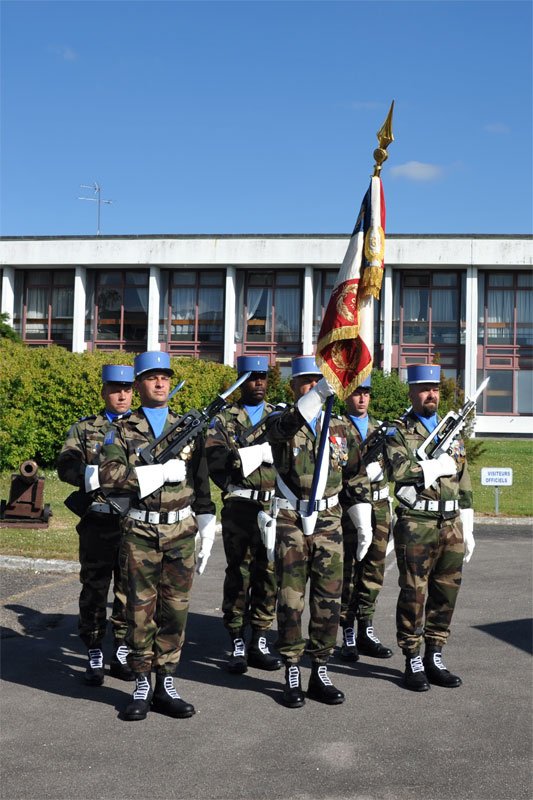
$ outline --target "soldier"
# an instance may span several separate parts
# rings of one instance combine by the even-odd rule
[[[128,662],[135,676],[136,684],[132,700],[125,709],[124,718],[128,720],[143,720],[151,707],[172,717],[185,718],[194,715],[194,707],[181,698],[174,685],[174,676],[181,656],[195,564],[195,537],[198,530],[202,541],[196,570],[201,574],[204,570],[215,538],[215,508],[211,498],[203,438],[199,435],[177,457],[162,464],[156,463],[143,466],[139,453],[179,419],[167,406],[172,371],[168,354],[163,352],[145,352],[135,358],[135,387],[141,399],[141,407],[126,420],[119,422],[106,436],[99,472],[100,485],[117,501],[120,496],[128,509],[123,518],[123,540],[120,555],[122,571],[127,580]],[[151,668],[156,672],[155,692],[151,685]]]
[[[410,365],[408,369],[409,396],[412,406],[398,421],[395,435],[388,439],[387,453],[398,499],[397,518],[393,533],[398,567],[400,592],[397,607],[397,641],[406,658],[405,685],[412,691],[427,691],[431,684],[453,688],[461,685],[461,679],[446,668],[442,659],[442,648],[446,643],[461,581],[463,560],[468,563],[474,549],[472,495],[471,484],[466,461],[464,441],[458,438],[454,441],[451,455],[445,453],[436,459],[418,460],[416,451],[438,424],[440,367],[433,365]],[[424,641],[426,650],[422,661],[419,650]]]
[[[223,591],[223,622],[231,638],[232,650],[227,667],[229,672],[239,674],[246,672],[248,666],[269,670],[279,669],[282,665],[281,659],[270,653],[266,637],[275,617],[277,586],[273,563],[268,560],[266,548],[262,541],[258,523],[258,512],[268,510],[275,485],[275,470],[272,464],[272,453],[268,443],[239,447],[238,437],[273,411],[273,406],[264,400],[267,388],[268,357],[262,356],[240,356],[237,360],[238,376],[251,371],[250,377],[242,384],[240,401],[220,413],[210,426],[206,440],[206,450],[211,478],[222,491],[223,506],[221,516],[223,542],[227,562]],[[251,625],[252,633],[248,649],[245,642],[245,624]]]
[[[114,637],[114,651],[110,666],[111,675],[123,680],[133,680],[133,674],[126,663],[127,649],[126,645],[125,592],[121,584],[118,557],[121,536],[120,521],[103,496],[90,481],[91,466],[97,463],[104,439],[114,420],[127,417],[130,413],[134,375],[132,366],[106,365],[102,368],[102,386],[101,395],[106,408],[97,415],[87,417],[72,426],[57,461],[58,474],[61,480],[78,487],[78,491],[69,496],[67,506],[81,517],[76,529],[79,535],[80,580],[82,587],[79,599],[79,615],[78,626],[80,637],[88,650],[88,665],[84,676],[86,684],[98,686],[104,682],[104,663],[102,645],[106,629],[106,612],[109,587],[113,577],[113,605],[110,619]]]
[[[381,643],[374,630],[373,618],[379,593],[383,585],[387,545],[389,537],[391,520],[388,479],[384,456],[382,451],[365,467],[371,481],[372,497],[372,523],[373,533],[372,542],[364,559],[359,560],[357,556],[357,532],[351,520],[346,506],[351,502],[345,502],[343,492],[340,499],[343,510],[342,522],[344,543],[344,572],[341,611],[341,626],[343,630],[343,642],[340,655],[343,660],[355,662],[359,659],[359,653],[370,657],[386,659],[393,655],[392,650]],[[371,391],[371,380],[370,375],[346,400],[347,416],[354,428],[353,432],[364,460],[368,438],[382,423],[368,413]],[[358,621],[358,633],[355,637],[354,625],[356,617]]]
[[[371,522],[370,485],[362,464],[355,439],[346,422],[339,418],[331,418],[323,459],[317,464],[322,421],[322,404],[333,391],[318,369],[313,357],[303,356],[293,359],[291,384],[297,403],[274,418],[267,431],[278,475],[274,512],[277,516],[276,565],[279,589],[277,617],[278,631],[277,647],[286,665],[283,703],[292,709],[304,705],[299,664],[306,649],[313,665],[306,696],[328,704],[344,703],[345,695],[332,684],[327,671],[327,663],[335,647],[339,622],[343,567],[343,548],[339,492],[344,486],[353,503],[349,511],[357,528],[362,558],[372,538]],[[308,579],[310,615],[308,647],[302,632],[302,616]],[[308,502],[315,466],[320,471],[313,512],[308,516]]]

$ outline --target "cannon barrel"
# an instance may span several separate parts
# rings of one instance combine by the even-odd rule
[[[33,480],[37,474],[38,466],[36,462],[32,460],[27,460],[22,462],[19,468],[19,472],[22,477],[28,484],[33,482]]]

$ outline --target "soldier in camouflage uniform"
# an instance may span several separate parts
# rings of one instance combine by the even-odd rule
[[[408,369],[409,394],[412,406],[397,423],[396,434],[388,440],[387,454],[395,485],[395,493],[399,501],[394,537],[399,576],[400,592],[397,607],[397,641],[406,658],[405,685],[413,691],[427,691],[431,684],[453,688],[461,685],[461,679],[447,670],[442,660],[442,648],[446,643],[461,581],[463,560],[467,563],[474,549],[472,491],[466,460],[464,441],[458,438],[454,441],[451,455],[444,453],[436,459],[418,460],[417,450],[438,423],[440,367],[433,365],[410,365]],[[425,653],[422,661],[419,650],[425,641]]]
[[[161,352],[147,352],[135,357],[135,386],[141,399],[141,407],[126,420],[117,423],[106,437],[99,469],[100,483],[115,503],[123,502],[128,509],[122,521],[123,539],[120,555],[122,572],[127,581],[128,663],[135,675],[136,685],[132,700],[125,709],[124,718],[130,720],[144,720],[150,707],[173,717],[186,718],[194,714],[194,707],[180,698],[174,685],[174,675],[181,656],[195,564],[195,537],[198,530],[201,540],[197,569],[201,575],[209,557],[215,534],[215,507],[211,500],[207,464],[203,439],[200,435],[175,458],[163,464],[144,465],[138,454],[179,418],[167,406],[171,372],[169,354]],[[156,672],[155,692],[151,685],[151,668]]]
[[[88,665],[84,676],[86,684],[98,686],[104,682],[103,640],[106,630],[106,613],[109,588],[113,578],[113,607],[110,619],[114,637],[114,651],[109,670],[113,676],[125,680],[133,680],[133,675],[126,662],[127,648],[125,644],[126,627],[125,614],[125,592],[121,584],[118,555],[121,538],[120,520],[98,490],[92,492],[91,471],[97,463],[104,438],[113,421],[130,414],[134,374],[131,366],[107,365],[102,368],[102,398],[106,407],[97,415],[87,417],[72,426],[57,461],[59,479],[79,488],[67,499],[67,506],[81,518],[76,528],[79,535],[80,580],[82,587],[79,599],[79,613],[78,626],[80,637],[88,650]]]
[[[269,562],[258,524],[258,512],[268,510],[275,485],[275,470],[272,464],[272,454],[268,443],[245,446],[237,438],[273,411],[273,405],[264,402],[267,386],[268,358],[263,356],[240,356],[237,360],[238,376],[251,371],[251,376],[242,384],[240,401],[222,411],[211,423],[206,439],[206,451],[211,478],[222,491],[223,506],[221,515],[222,533],[227,565],[225,573],[222,608],[224,624],[231,638],[232,650],[228,663],[228,671],[237,674],[246,672],[248,666],[269,670],[279,669],[282,665],[281,659],[270,653],[266,637],[275,617],[277,586],[273,562]],[[248,647],[245,642],[245,627],[249,623],[253,632]]]
[[[364,559],[360,560],[357,555],[357,532],[346,509],[350,503],[341,492],[340,498],[343,509],[342,522],[344,545],[344,572],[341,608],[341,626],[343,630],[343,642],[340,653],[342,660],[356,662],[359,658],[359,653],[372,657],[385,659],[392,656],[392,650],[381,643],[374,630],[373,618],[379,593],[383,585],[387,545],[389,540],[391,518],[388,479],[384,456],[381,449],[366,466],[367,473],[371,481],[372,497],[372,523],[373,533],[372,542]],[[347,414],[363,459],[367,450],[366,443],[381,422],[368,413],[371,389],[371,380],[369,376],[346,400]],[[358,621],[358,632],[356,638],[354,627],[356,617]]]
[[[335,647],[340,615],[340,603],[343,569],[343,547],[339,493],[343,487],[353,503],[351,509],[360,538],[370,544],[371,534],[370,485],[362,464],[355,439],[346,422],[339,418],[331,418],[324,457],[318,467],[320,475],[313,514],[307,516],[307,503],[316,466],[321,429],[322,404],[332,391],[311,357],[299,357],[293,360],[292,387],[298,402],[273,419],[267,433],[278,474],[274,515],[277,510],[276,561],[279,589],[277,618],[278,628],[278,647],[286,666],[283,704],[294,709],[304,704],[299,663],[306,649],[311,658],[312,670],[307,696],[328,704],[338,704],[344,701],[344,694],[333,686],[327,671],[327,663]],[[302,631],[302,616],[308,579],[310,613],[308,646]]]

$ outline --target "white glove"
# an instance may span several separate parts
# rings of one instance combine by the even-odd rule
[[[183,460],[177,458],[168,460],[163,466],[164,483],[178,483],[183,481],[186,476],[186,466]]]
[[[473,553],[475,546],[475,542],[473,534],[474,516],[474,512],[472,508],[460,509],[460,516],[463,527],[464,553],[464,563],[468,563]]]
[[[273,464],[273,458],[272,451],[269,443],[265,443],[238,449],[243,477],[247,477],[264,463]]]
[[[422,468],[424,476],[424,488],[428,488],[439,478],[445,476],[451,476],[456,474],[457,470],[457,466],[455,461],[448,453],[443,453],[436,459],[430,459],[419,462]]]
[[[315,418],[320,411],[324,402],[327,398],[336,392],[324,376],[318,382],[313,388],[299,399],[296,404],[298,410],[305,420],[309,423]]]
[[[372,483],[373,482],[381,481],[384,477],[382,468],[378,461],[369,463],[366,467],[366,471],[369,479]]]
[[[267,514],[263,511],[260,511],[257,517],[259,529],[260,529],[261,539],[266,549],[268,561],[272,563],[275,559],[276,527],[277,527],[276,519]]]
[[[366,554],[372,542],[373,535],[372,522],[372,507],[371,503],[359,503],[352,506],[348,509],[348,513],[352,522],[357,530],[357,543],[356,557],[358,561],[362,561]]]
[[[94,491],[100,487],[98,465],[88,465],[85,470],[84,481],[86,494],[87,493]]]
[[[163,486],[166,483],[176,483],[185,479],[186,473],[186,468],[185,463],[180,459],[172,459],[164,464],[155,464],[135,467],[135,471],[139,486],[139,498],[144,498]]]
[[[196,570],[198,574],[202,575],[204,571],[212,549],[215,537],[216,519],[215,515],[211,514],[201,514],[196,516],[201,544],[200,550],[197,557],[197,565]]]

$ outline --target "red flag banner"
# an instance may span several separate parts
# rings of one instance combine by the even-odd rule
[[[317,342],[316,362],[340,399],[344,399],[356,389],[371,373],[373,364],[373,298],[379,299],[383,274],[385,237],[385,201],[380,177],[373,177],[363,200],[358,218],[323,319]]]

